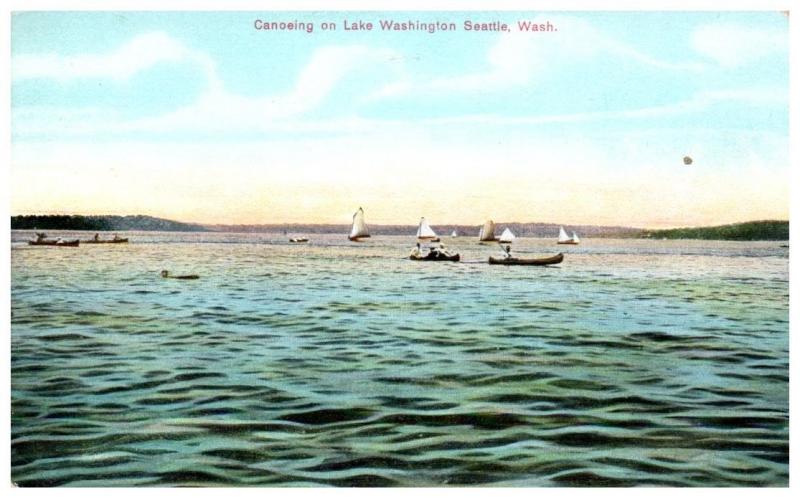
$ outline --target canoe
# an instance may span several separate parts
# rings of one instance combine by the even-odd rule
[[[28,245],[39,246],[49,246],[72,247],[78,247],[81,240],[74,240],[60,241],[52,240],[46,240],[36,241],[32,240],[28,241]]]
[[[460,254],[457,253],[452,255],[448,255],[440,253],[436,254],[434,253],[429,253],[424,256],[420,256],[410,255],[409,259],[417,261],[445,261],[456,262],[460,261]]]
[[[519,258],[515,257],[505,258],[498,258],[491,256],[489,258],[489,264],[512,265],[530,265],[543,266],[562,263],[564,256],[560,253],[554,256],[542,258]]]
[[[81,243],[88,244],[117,244],[126,243],[130,242],[128,238],[118,238],[120,239],[102,240],[85,240]]]
[[[305,243],[309,241],[309,239],[304,237],[300,238],[291,238],[290,237],[289,242],[294,243]]]

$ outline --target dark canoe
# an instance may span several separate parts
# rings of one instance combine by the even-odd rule
[[[453,255],[437,254],[432,254],[430,253],[425,256],[421,257],[411,255],[409,258],[416,261],[443,261],[456,262],[460,261],[460,254],[457,253]]]
[[[84,240],[83,243],[86,244],[115,244],[128,243],[130,239],[126,238],[119,238],[121,239],[103,240]]]
[[[305,243],[309,241],[309,239],[307,238],[291,238],[290,237],[289,242],[294,243]]]
[[[164,278],[172,279],[185,280],[194,280],[199,279],[199,275],[195,275],[194,274],[190,275],[175,275],[177,276],[170,275]]]
[[[554,256],[543,258],[519,258],[515,257],[507,258],[498,258],[490,256],[489,259],[489,264],[512,265],[528,265],[543,266],[557,264],[561,263],[565,257],[560,253]]]
[[[63,241],[59,242],[55,240],[48,240],[36,241],[32,240],[27,242],[29,245],[38,246],[48,246],[71,247],[78,247],[81,240],[73,240]]]

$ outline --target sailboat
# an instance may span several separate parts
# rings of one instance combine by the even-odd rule
[[[490,219],[485,222],[480,232],[479,237],[479,242],[490,242],[497,241],[494,235],[495,231],[495,226],[494,222]]]
[[[347,238],[351,241],[360,241],[360,239],[370,237],[370,235],[364,219],[364,211],[360,206],[357,212],[353,216],[353,222],[351,231]]]
[[[503,232],[499,238],[499,243],[510,243],[516,238],[509,228],[506,228]]]
[[[412,252],[409,258],[416,261],[443,261],[458,262],[460,259],[460,254],[447,250],[443,245],[439,248],[432,246],[426,255],[422,255],[419,241],[423,241],[440,242],[439,238],[430,226],[424,216],[420,221],[416,235],[418,242],[416,247]]]
[[[457,231],[454,229],[451,233],[450,237],[454,238],[458,236]]]
[[[425,240],[435,241],[439,241],[437,235],[432,229],[427,222],[427,220],[423,217],[420,221],[416,235],[417,239],[421,241],[427,241]]]
[[[559,235],[558,239],[557,244],[565,244],[576,245],[580,243],[580,240],[574,231],[572,237],[569,236],[562,226],[561,226],[559,231]]]

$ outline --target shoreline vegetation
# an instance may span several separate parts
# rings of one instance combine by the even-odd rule
[[[30,230],[34,229],[90,231],[159,231],[178,232],[307,233],[348,233],[350,224],[306,224],[212,225],[188,223],[142,215],[119,216],[115,215],[19,215],[11,217],[11,230]],[[618,226],[568,225],[570,229],[578,232],[583,238],[631,238],[753,241],[789,241],[789,221],[771,220],[761,220],[719,226],[697,227],[652,230]],[[557,236],[561,224],[545,223],[512,223],[499,222],[497,227],[509,227],[522,236],[546,238]],[[396,235],[415,234],[416,225],[387,225],[371,224],[370,228],[375,234]],[[444,225],[436,226],[447,231],[456,230],[459,236],[477,236],[481,225]]]

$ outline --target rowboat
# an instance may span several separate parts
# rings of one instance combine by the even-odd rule
[[[48,246],[71,247],[78,247],[81,241],[77,239],[75,240],[32,240],[28,241],[28,245],[39,246]]]
[[[460,262],[460,254],[456,253],[451,255],[440,251],[436,250],[431,252],[424,256],[418,256],[413,254],[408,257],[412,260],[421,261],[441,261]]]
[[[564,257],[562,253],[558,253],[557,255],[543,258],[529,258],[503,257],[499,258],[491,256],[489,258],[489,264],[510,265],[524,265],[543,266],[557,264],[561,263],[563,261]]]
[[[130,239],[126,238],[116,238],[118,239],[104,240],[96,239],[86,240],[82,241],[82,243],[87,244],[115,244],[128,243]]]

